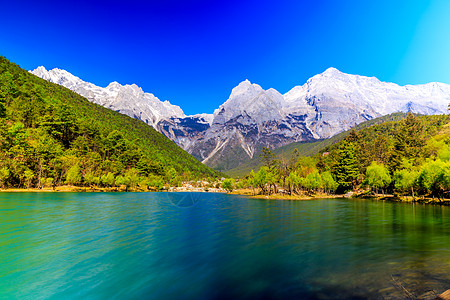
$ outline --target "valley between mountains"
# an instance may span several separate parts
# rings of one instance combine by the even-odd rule
[[[314,76],[302,85],[296,86],[283,95],[273,88],[265,90],[259,85],[246,80],[233,88],[228,99],[211,114],[204,113],[187,116],[180,107],[172,104],[168,101],[160,101],[155,95],[145,92],[135,84],[125,86],[114,81],[104,88],[85,81],[64,70],[58,69],[46,70],[43,66],[29,72],[50,82],[56,83],[72,90],[92,102],[142,121],[156,129],[200,161],[219,171],[226,171],[237,167],[258,155],[263,147],[274,149],[294,142],[309,141],[329,138],[362,122],[396,112],[410,112],[429,115],[446,113],[450,97],[450,84],[434,83],[400,86],[394,83],[382,82],[374,77],[347,74],[333,68]]]

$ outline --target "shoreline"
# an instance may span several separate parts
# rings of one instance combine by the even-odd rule
[[[11,193],[30,192],[38,193],[45,192],[52,192],[50,193],[57,192],[121,192],[125,192],[125,189],[115,188],[99,188],[87,187],[65,186],[59,186],[61,187],[49,188],[41,188],[43,189],[36,188],[12,188],[0,189],[0,193],[4,193],[11,192]]]
[[[396,196],[388,194],[384,195],[379,194],[375,195],[353,194],[354,193],[342,194],[343,195],[318,193],[313,195],[301,195],[273,194],[269,195],[259,194],[253,194],[253,191],[249,189],[243,189],[239,190],[236,190],[228,194],[245,196],[253,199],[274,200],[301,201],[309,200],[332,199],[346,199],[350,198],[375,200],[392,202],[403,203],[415,204],[438,205],[450,206],[450,199],[440,199],[424,197],[416,197],[413,200],[412,196]]]
[[[212,193],[218,193],[244,196],[252,199],[267,200],[304,201],[325,199],[346,199],[350,198],[374,200],[402,203],[432,205],[439,205],[450,206],[450,199],[442,199],[423,197],[416,197],[413,200],[412,196],[396,196],[388,194],[384,195],[375,195],[347,194],[341,195],[320,193],[311,195],[301,195],[273,194],[269,195],[259,194],[254,194],[252,190],[246,189],[235,190],[228,193],[224,190],[220,188],[211,188],[207,190],[203,188],[170,187],[163,190],[145,190],[134,188],[127,189],[123,187],[114,187],[110,188],[92,187],[62,186],[52,188],[44,188],[40,189],[36,188],[14,188],[0,189],[0,193],[19,193],[23,192],[38,193],[78,192],[83,193],[122,192],[170,192],[189,192]]]
[[[228,194],[236,195],[240,195],[248,197],[252,199],[275,200],[299,201],[311,200],[315,200],[327,198],[345,198],[344,195],[337,195],[321,194],[323,193],[312,195],[296,195],[280,194],[280,193],[268,195],[260,194],[254,194],[252,190],[248,189],[243,189],[239,190],[236,190]]]
[[[226,193],[226,191],[222,189],[214,188],[209,188],[207,191],[203,188],[199,188],[173,187],[169,187],[165,189],[161,190],[145,189],[147,190],[136,188],[114,187],[109,188],[99,187],[81,187],[75,186],[65,185],[52,188],[45,187],[41,189],[37,188],[12,188],[0,189],[0,193],[19,193],[23,192],[38,193],[46,192],[50,193],[67,192],[84,192],[91,193],[114,192],[175,192],[193,192],[216,193]]]

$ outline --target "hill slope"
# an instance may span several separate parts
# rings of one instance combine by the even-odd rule
[[[188,177],[199,177],[218,176],[217,172],[202,164],[167,138],[149,126],[137,120],[95,104],[66,88],[39,78],[22,69],[1,56],[0,58],[0,186],[12,186],[19,187],[40,185],[44,178],[52,178],[57,183],[85,184],[92,178],[100,178],[110,173],[116,177],[125,178],[125,173],[145,178],[156,176],[168,179],[181,175]]]
[[[357,125],[353,129],[342,132],[330,138],[317,141],[307,142],[295,142],[279,148],[274,149],[273,151],[276,156],[281,158],[288,159],[296,148],[301,156],[313,156],[330,146],[335,144],[342,140],[349,135],[352,130],[356,130],[357,131],[371,126],[389,122],[398,121],[406,117],[406,113],[396,113],[366,121]],[[257,156],[244,164],[225,172],[228,175],[234,177],[241,177],[249,174],[251,170],[258,171],[263,165],[259,156]]]

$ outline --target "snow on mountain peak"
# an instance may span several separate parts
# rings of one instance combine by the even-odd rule
[[[318,74],[314,76],[307,81],[307,83],[322,81],[328,81],[326,82],[335,81],[349,81],[349,78],[354,75],[351,75],[344,73],[333,67],[331,67],[327,69],[322,73]]]
[[[91,101],[95,103],[141,120],[154,127],[159,120],[172,117],[181,118],[185,116],[181,108],[167,101],[163,102],[152,94],[144,92],[140,87],[135,84],[127,85],[122,85],[115,81],[110,83],[107,87],[103,88],[84,81],[68,72],[57,68],[48,71],[42,66],[30,72],[35,75],[51,82],[59,84],[72,90]]]
[[[30,72],[34,73],[45,74],[48,72],[44,66],[39,66],[34,70]]]
[[[238,118],[246,119],[246,122],[254,122],[259,123],[270,120],[279,119],[283,101],[283,96],[279,92],[272,88],[265,91],[260,85],[252,83],[248,80],[244,80],[237,86],[233,89],[227,101],[214,111],[214,117],[213,124],[215,123],[222,124],[233,118]]]
[[[198,119],[200,123],[205,123],[209,125],[211,125],[213,121],[214,116],[213,114],[203,113],[199,113],[201,114],[189,115],[185,117],[188,118],[193,118]]]
[[[110,83],[106,88],[110,88],[111,89],[115,88],[119,88],[123,85],[121,85],[116,81],[114,81]]]
[[[329,76],[333,76],[338,75],[343,73],[341,72],[337,69],[333,67],[329,67],[329,68],[325,70],[322,74],[323,75]]]
[[[248,94],[250,93],[262,91],[262,88],[257,84],[253,84],[247,79],[239,83],[239,85],[232,89],[231,95],[230,95],[229,99],[236,98],[234,97],[239,97],[244,94]]]

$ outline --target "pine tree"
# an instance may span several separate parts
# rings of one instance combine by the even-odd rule
[[[392,173],[401,167],[403,159],[416,159],[420,157],[423,153],[425,142],[425,135],[423,125],[420,119],[419,119],[411,113],[408,113],[406,119],[402,120],[399,128],[396,133],[394,141],[394,149],[389,161],[389,166]]]
[[[264,147],[262,149],[262,153],[258,155],[260,156],[262,164],[267,167],[269,171],[273,169],[272,168],[276,166],[277,163],[274,152],[268,148]]]
[[[354,188],[357,179],[359,174],[357,160],[355,154],[355,147],[352,142],[344,141],[342,145],[338,151],[339,159],[338,163],[335,167],[334,172],[336,178],[339,185],[338,191],[344,192],[350,189]]]

